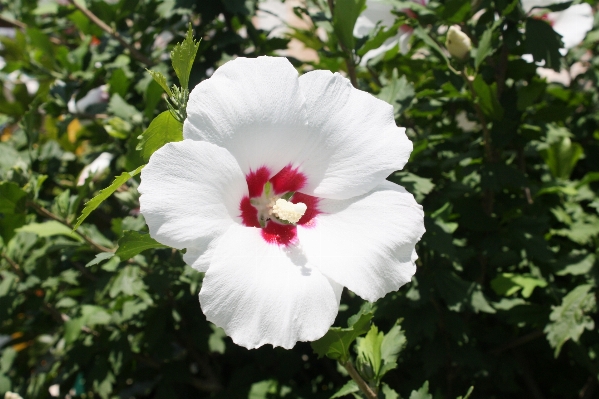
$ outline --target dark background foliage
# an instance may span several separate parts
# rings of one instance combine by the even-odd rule
[[[473,398],[591,398],[599,395],[599,337],[596,330],[597,245],[599,241],[599,94],[598,22],[582,44],[561,57],[559,40],[546,22],[526,15],[517,0],[432,1],[424,8],[397,1],[398,9],[411,6],[415,19],[398,12],[397,19],[416,29],[407,55],[392,49],[365,67],[356,64],[359,52],[384,40],[384,29],[362,40],[347,39],[354,22],[334,20],[326,1],[316,0],[294,9],[311,27],[291,29],[286,39],[270,36],[251,22],[259,4],[252,0],[154,0],[86,1],[86,7],[114,33],[109,34],[73,3],[1,0],[0,25],[15,28],[15,37],[3,36],[0,101],[0,393],[14,391],[26,398],[50,398],[49,386],[60,385],[60,397],[141,398],[328,398],[347,382],[348,377],[333,359],[317,358],[309,343],[298,343],[294,350],[266,347],[251,351],[237,346],[203,316],[197,298],[203,276],[185,265],[179,252],[168,248],[150,249],[126,259],[109,253],[128,235],[147,230],[138,205],[137,177],[127,180],[85,220],[75,234],[71,228],[86,202],[124,171],[131,171],[144,163],[137,147],[140,135],[155,116],[167,109],[162,90],[145,69],[159,70],[175,82],[168,55],[174,44],[182,41],[190,21],[196,38],[202,38],[191,73],[190,88],[207,77],[215,68],[235,56],[277,55],[293,37],[318,54],[317,62],[289,57],[299,70],[328,69],[351,75],[358,87],[394,104],[398,126],[405,126],[415,148],[408,165],[389,179],[405,186],[424,207],[427,231],[418,247],[418,270],[413,282],[377,302],[373,322],[383,331],[389,331],[399,319],[407,341],[396,368],[386,375],[383,382],[405,398],[455,398],[474,386]],[[473,40],[473,56],[466,65],[470,80],[451,71],[464,67],[448,59],[442,47],[445,26],[458,23]],[[566,85],[545,80],[520,55],[530,53],[558,71],[582,60],[586,69]],[[103,151],[115,155],[107,171],[76,186],[78,173]],[[107,83],[106,99],[83,110],[69,109],[68,101],[81,99],[92,89]],[[361,307],[363,300],[345,291],[336,326],[342,326]],[[24,83],[30,78],[40,83],[37,91],[30,95]],[[163,46],[154,42],[164,31],[173,33]],[[337,0],[337,7],[361,3],[353,0]],[[380,397],[397,398],[389,389]]]

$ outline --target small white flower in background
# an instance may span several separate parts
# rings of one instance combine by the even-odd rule
[[[342,75],[320,70],[309,72],[298,78],[297,72],[286,58],[262,57],[255,59],[238,58],[223,65],[191,91],[183,131],[184,141],[167,144],[153,154],[141,175],[140,204],[152,237],[163,244],[186,250],[184,261],[205,275],[199,296],[202,309],[208,320],[223,328],[235,343],[252,349],[266,344],[290,348],[298,341],[311,341],[322,337],[335,320],[343,287],[347,287],[364,299],[375,301],[410,281],[416,269],[415,246],[424,232],[422,208],[404,188],[385,180],[389,174],[405,165],[413,148],[403,129],[396,126],[391,105],[355,88]]]
[[[96,159],[86,166],[84,168],[81,172],[78,178],[77,187],[83,185],[87,179],[91,176],[93,177],[100,176],[103,172],[109,168],[111,162],[114,157],[114,155],[107,152],[102,152]]]
[[[378,25],[387,28],[394,25],[397,17],[392,13],[394,6],[390,3],[380,0],[367,0],[366,4],[367,8],[361,13],[356,22],[353,33],[355,37],[363,37],[369,34]],[[360,61],[363,66],[370,60],[388,51],[399,44],[400,53],[405,54],[409,51],[409,41],[413,31],[411,27],[404,25],[399,28],[398,34],[388,39],[379,47],[366,53]],[[400,10],[411,17],[415,17],[412,11],[408,9]],[[415,3],[426,5],[429,0],[411,0]]]
[[[532,10],[535,7],[545,7],[562,2],[561,1],[549,0],[522,0],[522,4],[524,11],[540,18],[546,19],[557,33],[561,35],[564,46],[562,50],[562,54],[566,53],[568,49],[575,47],[583,41],[587,33],[592,29],[594,20],[592,7],[586,3],[572,5],[563,11],[555,12],[548,12],[540,8]]]
[[[85,113],[87,108],[92,105],[107,102],[109,98],[108,88],[106,84],[98,87],[91,89],[87,94],[77,101],[75,101],[75,95],[70,99],[67,105],[69,112],[74,114],[78,114]]]
[[[18,394],[13,392],[7,391],[4,396],[4,399],[24,399]]]
[[[59,397],[60,395],[60,385],[58,384],[53,384],[55,385],[51,385],[48,389],[50,396],[55,397]]]
[[[445,45],[451,56],[459,60],[464,61],[469,57],[472,46],[470,38],[466,34],[462,32],[459,26],[451,26],[447,33]]]

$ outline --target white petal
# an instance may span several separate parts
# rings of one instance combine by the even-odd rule
[[[592,7],[586,3],[574,5],[563,11],[548,14],[548,19],[553,22],[553,29],[562,36],[562,40],[566,49],[573,48],[582,42],[587,34],[593,27],[593,14]]]
[[[366,300],[373,302],[410,281],[416,270],[414,262],[416,258],[414,248],[424,232],[423,211],[411,194],[402,187],[386,181],[368,194],[347,200],[321,200],[319,204],[321,214],[317,216],[315,226],[307,228],[298,225],[298,238],[311,264],[315,264],[325,275],[348,288]]]
[[[391,26],[395,23],[396,17],[391,11],[394,9],[393,5],[378,1],[369,0],[366,4],[367,8],[362,12],[356,21],[353,33],[355,37],[363,37],[370,33],[380,21],[381,26],[387,27]]]
[[[333,74],[329,71],[319,70],[307,73],[299,78],[301,89],[306,98],[306,104],[314,139],[319,143],[308,153],[302,154],[302,169],[309,178],[308,185],[302,192],[320,197],[339,199],[344,199],[363,194],[372,189],[393,171],[403,168],[412,150],[412,144],[405,134],[405,129],[396,126],[393,111],[393,106],[365,92],[353,88],[348,80],[337,73]]]
[[[208,270],[213,253],[218,241],[219,237],[205,237],[195,241],[187,247],[187,250],[183,257],[184,262],[199,272],[205,272]]]
[[[187,118],[184,124],[184,137],[195,140],[204,140],[228,149],[238,161],[244,174],[263,166],[269,166],[275,173],[291,162],[310,134],[308,129],[303,97],[300,92],[297,72],[286,58],[268,57],[260,57],[256,59],[237,58],[223,65],[208,79],[197,85],[191,92],[187,108]]]
[[[149,227],[151,236],[159,242],[179,249],[187,247],[203,237],[215,237],[222,233],[236,221],[240,222],[239,213],[239,205],[242,197],[248,194],[246,180],[235,159],[227,150],[210,143],[186,140],[167,144],[153,154],[148,164],[141,172],[141,183],[139,187],[141,210]]]
[[[290,348],[298,341],[313,341],[323,336],[334,321],[338,308],[342,287],[329,279],[308,264],[305,256],[298,247],[281,247],[267,243],[261,238],[260,229],[236,225],[232,225],[226,233],[220,238],[212,256],[210,267],[205,275],[199,296],[202,309],[208,320],[221,327],[239,345],[249,348],[256,348],[266,344]]]

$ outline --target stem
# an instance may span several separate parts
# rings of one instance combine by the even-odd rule
[[[69,222],[54,214],[43,207],[32,201],[28,201],[27,206],[31,207],[40,215],[51,219],[57,221],[62,224],[72,229],[73,227]],[[108,248],[96,243],[90,238],[84,234],[77,230],[73,231],[78,235],[88,244],[98,252],[114,252],[114,249]]]
[[[347,70],[351,83],[354,88],[358,88],[357,81],[355,66],[355,62],[353,52],[349,49],[339,40],[339,44],[342,50],[345,54],[345,59]],[[334,4],[334,0],[327,0],[328,5],[331,13],[331,18],[333,18],[335,5]]]
[[[20,267],[17,263],[8,256],[5,253],[1,254],[2,258],[6,260],[13,270],[19,277],[22,281],[23,280],[25,276]]]
[[[119,33],[109,26],[103,21],[88,9],[83,7],[74,0],[69,0],[69,2],[85,15],[95,24],[108,34],[114,38],[123,46],[128,49],[131,56],[148,67],[153,65],[155,63],[150,59],[148,58],[140,52],[125,40]]]
[[[377,397],[376,393],[372,389],[362,378],[354,367],[350,359],[348,361],[342,364],[345,368],[351,377],[357,384],[361,391],[363,392],[367,399],[376,399]]]

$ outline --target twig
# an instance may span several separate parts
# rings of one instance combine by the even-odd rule
[[[19,276],[20,279],[24,279],[25,276],[20,267],[16,262],[6,255],[7,254],[2,253],[2,258],[4,258],[11,267],[15,273]]]
[[[356,383],[360,389],[365,395],[367,399],[376,399],[377,395],[372,389],[362,378],[354,367],[350,359],[348,361],[342,364],[345,368],[351,377]]]
[[[131,56],[148,67],[154,64],[152,60],[148,58],[140,52],[130,44],[116,31],[109,26],[103,21],[88,9],[75,2],[75,0],[69,0],[69,2],[85,15],[95,24],[108,34],[117,40],[123,47],[127,48]]]
[[[352,51],[345,46],[340,40],[339,44],[346,56],[345,59],[347,69],[350,80],[353,87],[358,88],[355,67],[355,60]],[[327,0],[329,8],[331,13],[331,17],[333,18],[335,5],[333,0]]]
[[[51,219],[57,221],[62,224],[72,229],[73,227],[69,222],[63,219],[49,211],[43,207],[32,201],[28,201],[27,206],[31,207],[40,215]],[[105,247],[100,244],[96,243],[90,238],[84,234],[77,230],[73,231],[78,235],[87,243],[93,248],[99,252],[114,252],[114,249],[112,249]]]
[[[0,16],[0,27],[13,27],[18,28],[23,30],[27,29],[27,25],[20,21],[9,19],[3,16]],[[63,44],[58,38],[53,37],[49,37],[50,42],[54,44],[60,45]]]

